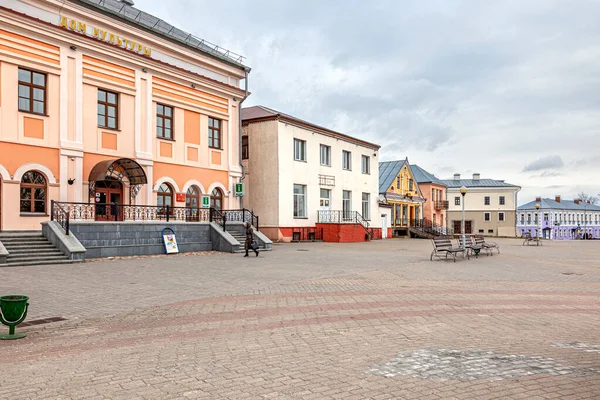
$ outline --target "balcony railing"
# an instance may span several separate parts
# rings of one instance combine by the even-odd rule
[[[438,210],[448,210],[449,208],[449,201],[435,201],[434,204],[435,209]]]
[[[319,186],[331,186],[331,187],[335,186],[335,176],[325,175],[320,174],[318,175],[319,181]]]

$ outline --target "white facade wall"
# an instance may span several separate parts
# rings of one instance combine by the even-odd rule
[[[330,210],[342,210],[342,191],[347,190],[352,192],[351,202],[353,211],[357,211],[362,214],[362,193],[370,193],[370,227],[381,227],[381,217],[378,217],[378,173],[379,151],[371,148],[365,147],[336,138],[327,136],[304,128],[280,121],[278,131],[278,156],[279,166],[278,170],[279,182],[279,227],[295,227],[314,226],[317,222],[317,217],[320,206],[320,188],[331,190]],[[294,184],[307,185],[307,218],[293,218],[293,188]],[[306,141],[306,162],[294,161],[294,138]],[[331,166],[322,166],[320,162],[320,144],[331,146]],[[342,169],[342,150],[351,151],[351,171]],[[335,177],[335,186],[319,186],[319,174]],[[370,156],[370,174],[363,174],[361,166],[361,155]],[[268,155],[265,155],[265,161],[268,161]]]
[[[465,196],[465,211],[516,211],[517,207],[517,195],[518,189],[514,187],[490,187],[486,188],[468,188],[468,192]],[[447,199],[449,202],[449,211],[462,211],[462,205],[455,205],[455,197],[462,197],[459,188],[447,188]],[[500,195],[505,197],[505,204],[500,206],[499,199]],[[485,197],[490,196],[490,205],[485,205]]]

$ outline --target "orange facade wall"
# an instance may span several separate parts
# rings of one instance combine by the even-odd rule
[[[0,163],[13,175],[20,166],[29,163],[35,163],[43,165],[50,169],[58,181],[59,173],[59,149],[4,142],[0,142]]]
[[[153,171],[154,179],[157,180],[163,177],[170,177],[174,179],[181,190],[188,180],[193,179],[198,180],[206,190],[215,182],[219,182],[228,188],[228,171],[224,171],[178,165],[159,162],[154,162]]]

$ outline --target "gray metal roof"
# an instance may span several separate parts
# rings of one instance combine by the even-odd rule
[[[415,179],[419,183],[432,183],[441,185],[446,186],[444,183],[432,174],[417,165],[412,165],[412,169]]]
[[[409,170],[414,178],[416,179],[415,173],[407,159],[399,161],[379,162],[379,193],[381,194],[386,193],[388,188],[390,187],[405,164],[407,165]],[[423,197],[422,193],[420,189],[417,181],[415,181],[415,187],[420,197]]]
[[[573,200],[561,200],[561,202],[558,202],[553,199],[546,198],[542,198],[541,201],[532,201],[523,205],[519,206],[517,209],[521,211],[529,210],[534,211],[536,210],[535,205],[540,203],[540,210],[562,210],[585,211],[586,209],[589,211],[600,211],[600,206],[596,205],[587,204],[587,208],[585,203],[576,204]]]
[[[441,182],[449,188],[459,188],[463,186],[468,188],[470,187],[474,188],[479,187],[511,187],[520,188],[519,186],[507,183],[503,180],[485,179],[480,179],[476,180],[470,179],[462,179],[460,180],[448,179],[446,180],[441,180]]]
[[[177,28],[163,20],[118,0],[69,0],[124,20],[129,23],[182,45],[210,56],[215,57],[232,65],[249,70],[243,63],[245,57],[242,56]]]

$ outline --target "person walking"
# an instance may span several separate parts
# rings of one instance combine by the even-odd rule
[[[255,253],[257,258],[259,254],[259,253],[257,249],[252,248],[252,245],[254,241],[254,235],[252,226],[247,222],[245,224],[246,233],[245,248],[245,256],[243,257],[248,257],[248,253],[251,248]]]

